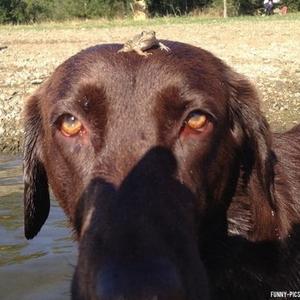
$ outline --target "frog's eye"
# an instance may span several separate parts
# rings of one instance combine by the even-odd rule
[[[82,124],[77,118],[70,114],[66,114],[62,116],[60,120],[60,124],[59,128],[62,134],[68,137],[71,137],[83,132],[84,129]]]
[[[206,115],[199,111],[194,111],[189,114],[184,123],[185,123],[185,127],[187,127],[195,131],[201,132],[205,129],[209,122],[208,118]]]

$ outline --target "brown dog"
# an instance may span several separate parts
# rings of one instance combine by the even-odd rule
[[[117,53],[122,45],[102,45],[90,48],[72,57],[56,69],[54,73],[26,103],[25,114],[24,198],[25,208],[25,235],[29,240],[36,235],[47,218],[49,210],[48,182],[74,227],[79,244],[79,258],[72,284],[72,299],[130,300],[269,299],[273,291],[296,291],[300,289],[300,177],[300,125],[284,134],[272,135],[260,109],[257,93],[248,80],[228,67],[220,60],[204,50],[182,43],[163,41],[172,51],[150,50],[154,54],[146,58],[133,53]]]

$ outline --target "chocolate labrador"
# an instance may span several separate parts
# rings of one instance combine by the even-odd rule
[[[39,231],[50,213],[48,184],[72,223],[79,245],[79,256],[72,282],[72,299],[129,300],[204,300],[211,299],[250,300],[268,299],[280,292],[296,293],[300,288],[300,125],[283,134],[272,134],[260,109],[259,96],[251,83],[209,52],[193,46],[177,42],[163,41],[172,51],[150,50],[152,55],[144,57],[132,52],[118,54],[121,44],[100,45],[86,49],[65,61],[28,101],[25,108],[24,200],[25,210],[25,237],[31,240]]]

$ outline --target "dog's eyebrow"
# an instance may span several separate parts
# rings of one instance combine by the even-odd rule
[[[58,118],[64,114],[69,114],[79,117],[83,112],[80,105],[75,101],[73,101],[73,102],[68,99],[63,99],[58,102],[60,104],[55,105],[50,115],[50,122],[53,126],[55,124]]]
[[[181,89],[177,86],[170,86],[165,88],[158,93],[160,99],[161,100],[157,102],[159,107],[155,107],[158,111],[167,112],[168,117],[175,120],[180,119],[185,111],[200,110],[209,114],[213,119],[217,120],[219,113],[218,105],[213,101],[208,100],[212,97],[200,92],[196,90],[186,89]]]
[[[78,117],[82,116],[86,116],[88,114],[93,111],[99,111],[102,107],[104,111],[106,95],[104,88],[95,86],[93,85],[87,84],[80,87],[77,91],[73,92],[70,96],[61,99],[57,101],[51,113],[50,120],[51,124],[54,124],[58,118],[63,114],[70,113],[68,114],[73,114]]]

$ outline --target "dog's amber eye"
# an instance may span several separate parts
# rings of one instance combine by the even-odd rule
[[[60,129],[62,133],[66,136],[73,136],[79,134],[83,129],[82,123],[75,117],[69,114],[67,114],[62,117],[61,125]]]
[[[191,112],[185,122],[188,127],[193,130],[200,131],[201,131],[206,127],[208,120],[207,116],[200,112]]]

